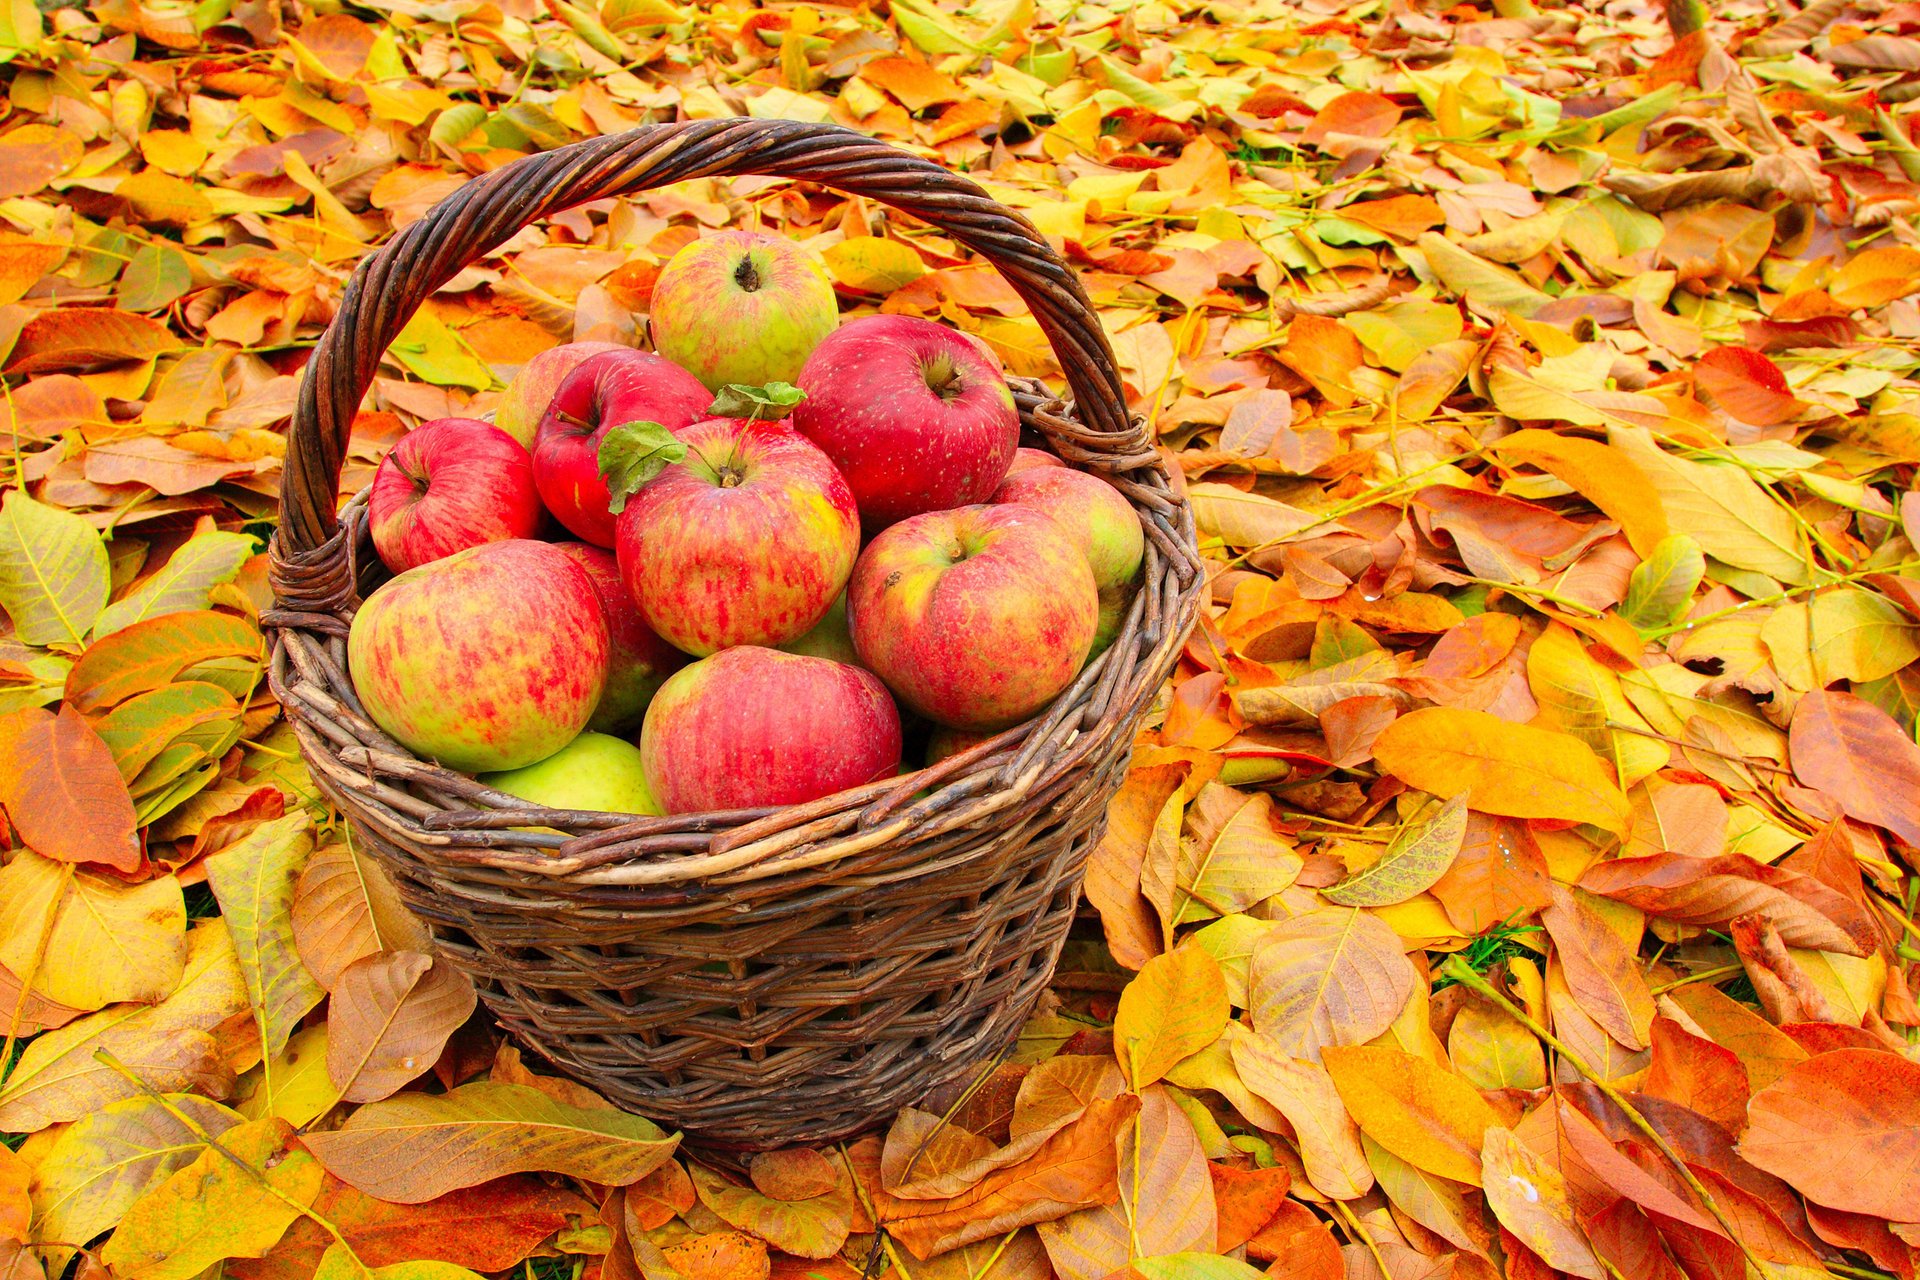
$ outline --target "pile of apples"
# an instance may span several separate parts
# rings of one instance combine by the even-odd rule
[[[921,318],[877,314],[839,326],[835,295],[821,262],[794,241],[730,231],[688,244],[659,273],[650,316],[655,353],[583,342],[542,352],[523,366],[489,422],[436,419],[406,435],[381,464],[368,496],[371,539],[395,576],[364,601],[351,624],[348,660],[364,712],[404,747],[548,808],[652,814],[798,804],[897,773],[909,737],[929,763],[1039,712],[1112,638],[1145,550],[1137,514],[1112,484],[1020,444],[1015,402],[990,348]]]

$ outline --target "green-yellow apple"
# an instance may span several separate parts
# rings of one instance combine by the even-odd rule
[[[989,501],[1013,460],[1019,437],[1019,419],[1007,381],[966,336],[936,323],[902,315],[877,315],[854,320],[819,344],[799,375],[798,386],[806,395],[794,411],[795,426],[823,450],[847,476],[868,535],[909,516]]]
[[[617,554],[622,576],[644,620],[665,640],[688,653],[707,655],[734,645],[780,645],[805,633],[820,621],[845,585],[859,550],[859,517],[845,481],[826,456],[785,423],[715,417],[677,433],[686,455],[643,485],[617,516]]]
[[[550,544],[516,539],[484,544],[407,571],[376,590],[359,608],[349,630],[348,659],[358,696],[374,723],[410,751],[456,769],[479,772],[517,769],[554,753],[585,729],[607,681],[608,629],[588,575],[574,560]]]
[[[560,345],[540,352],[529,359],[509,383],[495,407],[494,423],[531,451],[538,426],[567,374],[588,357],[602,352],[625,349],[618,344],[605,342],[581,342]]]
[[[527,451],[504,431],[476,419],[444,418],[426,422],[403,437],[379,464],[368,497],[370,533],[377,552],[390,569],[401,572],[482,543],[535,536],[545,520]]]
[[[823,618],[811,629],[802,635],[779,646],[785,652],[825,658],[853,665],[859,665],[847,621],[845,592],[841,592]]]
[[[589,357],[566,376],[540,422],[533,451],[533,476],[548,510],[575,536],[605,548],[614,545],[614,523],[608,486],[600,471],[599,450],[611,429],[633,422],[653,422],[674,432],[703,417],[713,398],[689,372],[654,354],[622,348]]]
[[[559,543],[557,548],[577,561],[587,573],[601,605],[609,629],[610,647],[606,689],[587,727],[602,735],[637,730],[653,695],[668,676],[689,662],[691,657],[666,642],[648,627],[627,591],[613,553],[588,543]]]
[[[639,743],[649,785],[668,813],[693,812],[798,804],[894,774],[903,746],[898,712],[884,685],[870,672],[830,660],[741,645],[697,661],[669,678],[650,706]]]
[[[587,731],[545,759],[518,769],[480,775],[478,780],[495,789],[550,809],[596,811],[653,816],[663,812],[647,785],[639,749],[624,739]]]
[[[911,517],[878,534],[859,557],[848,591],[849,622],[862,664],[881,677],[906,706],[939,723],[968,730],[1006,727],[1034,714],[1067,687],[1084,664],[1097,624],[1098,593],[1086,560],[1072,539],[1049,515],[1014,504],[970,506]]]
[[[838,324],[837,302],[823,262],[810,250],[786,238],[735,230],[715,233],[682,247],[661,270],[651,296],[650,321],[655,349],[716,391],[728,384],[763,385],[772,382],[794,382],[809,354]]]
[[[1088,561],[1098,589],[1118,588],[1134,578],[1143,559],[1145,541],[1139,516],[1129,501],[1112,485],[1091,474],[1063,467],[1034,466],[1008,476],[994,493],[993,503],[1029,505],[1050,515],[1073,539]]]

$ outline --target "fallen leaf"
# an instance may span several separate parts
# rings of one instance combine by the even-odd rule
[[[1612,832],[1625,832],[1631,812],[1626,800],[1607,769],[1586,744],[1565,734],[1510,723],[1484,712],[1434,706],[1403,715],[1385,729],[1374,745],[1380,766],[1411,786],[1447,798],[1465,794],[1473,809],[1498,815],[1590,822]]]
[[[1376,917],[1355,909],[1316,910],[1279,923],[1259,941],[1251,960],[1249,1013],[1255,1030],[1284,1054],[1317,1060],[1326,1044],[1363,1044],[1387,1029],[1414,989],[1416,975],[1392,929]]]
[[[448,1040],[472,1013],[478,998],[468,977],[429,955],[411,951],[373,953],[351,963],[339,974],[329,1006],[328,1075],[346,1102],[370,1102],[389,1097],[433,1066]]]
[[[48,858],[77,863],[100,862],[129,875],[140,867],[142,855],[133,802],[110,749],[92,724],[67,705],[56,715],[39,708],[24,708],[0,719],[0,802],[19,837],[32,849]]]
[[[1322,1059],[1347,1110],[1366,1135],[1416,1168],[1471,1185],[1481,1185],[1480,1152],[1487,1129],[1498,1124],[1498,1117],[1471,1085],[1424,1059],[1394,1048],[1371,1046],[1327,1046]]]
[[[269,1057],[279,1055],[297,1022],[323,997],[323,989],[306,969],[295,950],[291,913],[294,879],[312,847],[309,816],[302,810],[263,824],[205,862],[207,878],[235,940],[236,951],[255,1013],[265,1054]]]
[[[1230,1014],[1225,984],[1216,961],[1198,945],[1188,945],[1149,960],[1121,994],[1114,1027],[1115,1047],[1132,1089],[1139,1092],[1163,1077],[1174,1065],[1219,1038]]]

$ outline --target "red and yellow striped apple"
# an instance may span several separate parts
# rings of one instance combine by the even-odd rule
[[[534,536],[544,519],[534,482],[532,461],[520,443],[490,424],[469,418],[441,418],[424,423],[403,437],[379,464],[368,496],[370,532],[377,552],[390,569],[401,572],[484,543]]]
[[[987,502],[1008,471],[1019,440],[1019,419],[1005,379],[966,336],[933,322],[900,315],[876,315],[852,321],[819,344],[800,372],[797,384],[807,397],[793,410],[795,427],[821,448],[847,476],[868,534],[916,514]]]
[[[599,449],[609,429],[634,421],[652,421],[674,432],[703,417],[713,398],[689,372],[654,354],[622,348],[588,357],[565,377],[540,424],[533,452],[533,474],[541,496],[560,523],[577,537],[603,547],[613,547],[615,534],[608,487],[600,471]]]
[[[734,645],[778,645],[802,635],[822,619],[849,577],[859,546],[858,514],[845,480],[824,455],[783,421],[770,422],[716,417],[679,432],[687,453],[629,497],[617,523],[617,553],[622,576],[643,618],[664,640],[690,653],[703,656]]]
[[[563,344],[537,353],[523,364],[502,394],[495,408],[494,424],[517,440],[531,452],[538,427],[566,375],[587,358],[602,352],[627,349],[615,343],[593,341]]]
[[[376,590],[360,607],[350,627],[347,657],[358,695],[374,723],[409,750],[453,768],[475,772],[516,769],[555,753],[583,730],[602,696],[607,674],[608,630],[590,580],[578,563],[549,543],[515,540],[488,543],[407,571]]]
[[[731,229],[710,235],[682,247],[661,270],[651,296],[650,323],[655,349],[717,391],[728,383],[761,386],[771,382],[793,382],[812,349],[833,331],[838,321],[837,301],[823,263],[810,249],[784,238]]]
[[[648,704],[665,679],[692,659],[665,641],[649,628],[626,590],[613,552],[584,543],[557,543],[558,549],[575,560],[585,571],[602,608],[609,632],[610,646],[606,688],[587,728],[603,735],[629,732],[640,725]]]
[[[666,812],[693,812],[802,803],[894,774],[901,758],[902,736],[898,712],[885,687],[872,673],[827,659],[785,653],[757,646],[738,646],[697,661],[669,678],[650,706],[639,742],[648,785]]]
[[[881,677],[906,706],[939,723],[967,730],[1009,726],[1035,713],[1069,685],[1085,661],[1097,622],[1098,594],[1087,562],[1070,536],[1045,514],[1021,505],[976,505],[911,517],[878,534],[859,557],[848,591],[849,622],[861,662]]]

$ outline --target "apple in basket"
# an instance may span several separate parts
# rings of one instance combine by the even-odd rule
[[[849,626],[862,663],[884,680],[906,706],[941,724],[966,729],[1003,728],[1032,715],[1068,686],[1084,663],[1094,635],[1099,605],[1092,572],[1073,538],[1050,517],[1028,506],[978,505],[922,514],[894,525],[872,539],[856,565],[848,591]]]
[[[1022,446],[1017,448],[1006,473],[1008,478],[1028,469],[1044,467],[1057,469],[1066,467],[1066,463],[1056,455],[1045,450]]]
[[[621,348],[589,357],[565,377],[540,422],[533,451],[533,476],[546,506],[569,531],[588,542],[611,548],[614,542],[614,518],[609,509],[610,494],[599,470],[598,451],[609,428],[643,420],[675,431],[704,416],[713,398],[691,373],[654,354]]]
[[[368,496],[370,532],[377,551],[389,568],[399,573],[484,543],[534,536],[544,519],[528,452],[508,434],[478,419],[444,418],[426,422],[403,437],[380,462]]]
[[[669,678],[651,704],[639,741],[648,784],[667,813],[799,804],[891,775],[898,769],[903,737],[897,710],[885,687],[872,673],[824,658],[789,654],[758,646],[737,646],[695,662]]]
[[[689,656],[661,639],[643,620],[623,583],[614,553],[584,542],[557,543],[558,549],[575,560],[585,570],[602,607],[609,631],[610,647],[606,688],[588,727],[600,734],[623,733],[638,728],[649,702],[665,678],[690,661]]]
[[[859,548],[858,514],[846,482],[829,460],[786,422],[724,417],[693,424],[678,434],[684,455],[639,487],[618,515],[617,555],[623,579],[643,618],[665,640],[690,653],[703,656],[734,645],[776,645],[798,638],[820,622],[846,584]],[[609,438],[609,475],[623,475],[615,439]],[[737,409],[724,393],[715,406]]]
[[[518,769],[480,775],[478,781],[505,793],[551,809],[596,811],[650,816],[663,812],[646,784],[640,752],[635,745],[620,738],[586,731],[549,757]]]
[[[558,548],[544,542],[513,540],[487,543],[406,571],[371,593],[351,622],[348,644],[349,667],[361,702],[376,725],[413,753],[466,772],[517,769],[553,754],[580,733],[598,705],[607,678],[608,629],[586,570]]]
[[[968,337],[933,322],[900,315],[876,315],[853,321],[823,341],[809,358],[797,381],[806,397],[793,413],[796,427],[822,449],[846,475],[869,535],[911,515],[987,502],[1006,474],[1018,444],[1019,422],[1012,395],[1001,373]]]
[[[1139,517],[1130,502],[1112,485],[1092,474],[1061,466],[1047,467],[1036,466],[1008,476],[991,497],[995,504],[1021,504],[1047,513],[1074,541],[1088,561],[1097,588],[1104,590],[1130,582],[1138,571],[1144,555],[1144,536]]]
[[[603,352],[625,350],[620,344],[605,342],[579,342],[560,345],[540,352],[531,357],[508,384],[495,408],[494,424],[532,451],[538,427],[566,375],[587,358]]]
[[[684,246],[662,267],[651,296],[650,323],[655,349],[716,391],[728,384],[759,385],[775,381],[792,383],[813,348],[833,331],[838,321],[837,302],[824,264],[811,250],[784,238],[737,230],[719,232]]]

